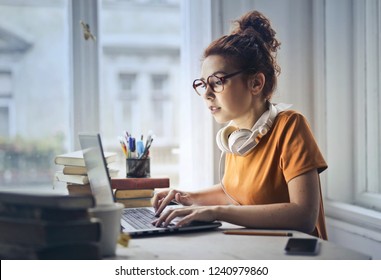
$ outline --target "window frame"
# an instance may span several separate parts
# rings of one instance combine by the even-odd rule
[[[380,22],[379,18],[381,15],[380,9],[381,5],[376,1],[372,0],[356,2],[354,4],[354,21],[355,27],[354,31],[355,61],[355,101],[356,121],[357,125],[356,130],[356,168],[357,172],[356,185],[354,199],[355,204],[379,211],[381,211],[381,190],[380,186],[381,182],[380,177],[380,159],[381,152],[379,147],[381,130],[378,125],[381,123],[378,109],[380,106],[381,92],[379,80],[380,76],[379,71],[381,63],[379,47],[380,45],[380,37],[371,36],[380,32]],[[372,102],[369,95],[373,95],[378,102]],[[374,21],[378,22],[378,26],[373,25]],[[379,63],[372,63],[377,60]]]
[[[220,1],[202,0],[193,0],[191,1],[181,1],[182,30],[184,31],[181,46],[181,66],[180,85],[183,90],[180,105],[180,113],[181,123],[179,135],[180,140],[179,159],[180,181],[179,185],[185,190],[196,190],[202,187],[208,187],[214,184],[218,181],[218,167],[216,167],[220,153],[216,151],[215,138],[216,126],[212,117],[205,107],[204,101],[193,92],[192,81],[200,75],[202,51],[212,40],[212,38],[221,34],[214,27],[218,25],[217,19],[220,19],[219,8],[222,4]]]
[[[72,113],[71,125],[72,129],[71,142],[75,150],[80,149],[79,141],[77,135],[86,131],[99,131],[100,123],[99,107],[100,91],[99,55],[100,51],[100,38],[98,30],[100,0],[83,0],[81,1],[69,0],[69,9],[71,13],[72,22],[70,24],[72,32],[72,46],[71,57],[73,74],[72,79],[72,93],[70,106]],[[88,41],[83,39],[82,29],[78,27],[81,20],[86,22],[91,28],[92,34],[97,38],[96,41]]]
[[[14,126],[15,128],[15,119],[14,100],[10,97],[6,97],[8,98],[0,98],[0,108],[7,108],[8,110],[8,116],[7,120],[8,124],[8,128],[7,135],[1,135],[0,133],[0,137],[4,136],[9,137],[15,135]]]
[[[324,37],[323,52],[318,47],[315,53],[319,53],[315,58],[315,62],[324,61],[324,69],[320,69],[320,73],[317,77],[316,84],[325,84],[324,91],[325,99],[318,103],[318,114],[327,115],[326,119],[321,117],[317,119],[318,126],[323,128],[329,168],[328,173],[323,175],[324,187],[325,212],[327,217],[358,226],[363,229],[361,235],[371,237],[367,229],[381,231],[381,212],[373,206],[375,202],[380,203],[378,198],[371,194],[366,192],[367,177],[366,170],[366,121],[364,91],[366,91],[365,58],[366,51],[360,38],[365,26],[364,17],[357,13],[365,14],[365,8],[362,1],[314,1],[314,10],[319,11],[314,20],[316,36]],[[348,139],[347,143],[343,143],[336,139],[331,138],[337,138]],[[319,18],[324,18],[324,25],[319,24]],[[344,38],[333,34],[349,34]],[[330,25],[330,23],[342,21],[345,23]],[[334,198],[335,195],[344,199],[340,201]],[[347,48],[339,48],[344,44]],[[339,152],[344,149],[344,153]]]
[[[14,97],[12,79],[13,72],[10,70],[4,70],[0,68],[0,73],[8,74],[9,79],[6,79],[9,84],[9,90],[8,92],[4,91],[4,93],[0,93],[0,108],[6,108],[8,111],[8,116],[6,120],[7,124],[7,129],[9,130],[5,133],[7,134],[2,135],[0,130],[0,136],[10,137],[14,135],[15,135],[15,122],[14,101]]]

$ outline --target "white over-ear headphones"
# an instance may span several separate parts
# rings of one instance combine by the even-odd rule
[[[252,150],[258,144],[260,139],[270,130],[277,115],[281,112],[290,108],[293,105],[287,104],[273,104],[268,101],[269,109],[265,112],[262,115],[254,125],[251,130],[247,129],[237,129],[237,127],[232,126],[230,121],[229,125],[219,130],[216,136],[216,141],[219,148],[222,152],[232,153],[237,155],[244,156]]]

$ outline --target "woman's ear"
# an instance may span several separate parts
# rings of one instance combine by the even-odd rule
[[[263,73],[258,73],[254,75],[253,75],[248,79],[249,87],[251,91],[254,95],[258,95],[262,93],[262,90],[265,84],[265,77]]]

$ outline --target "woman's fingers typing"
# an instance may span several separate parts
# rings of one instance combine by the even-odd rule
[[[181,227],[188,224],[193,221],[214,221],[215,219],[213,208],[209,207],[189,206],[191,207],[186,207],[170,209],[162,213],[162,215],[152,222],[156,227],[166,227],[170,224],[175,221],[175,227]]]
[[[186,208],[182,208],[180,209],[169,209],[162,213],[160,217],[159,217],[154,221],[153,222],[154,225],[158,227],[166,227],[176,218],[185,215],[184,211],[182,211]],[[180,220],[176,222],[175,226],[178,227],[181,220]]]
[[[154,202],[153,204],[155,211],[156,216],[159,216],[170,202],[174,199],[177,191],[175,190],[171,190],[167,191],[161,192],[156,195],[158,196],[154,198]]]

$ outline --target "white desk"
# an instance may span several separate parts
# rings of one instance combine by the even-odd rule
[[[318,255],[314,256],[289,256],[284,253],[284,248],[289,237],[269,236],[259,236],[227,235],[222,233],[223,230],[237,227],[224,222],[222,227],[216,230],[200,232],[150,237],[131,239],[127,248],[118,245],[116,259],[155,260],[163,259],[180,260],[192,259],[197,260],[207,259],[214,260],[231,259],[235,260],[244,259],[279,260],[286,259],[291,260],[310,259],[327,259],[331,260],[344,259],[354,260],[357,259],[370,259],[370,256],[344,248],[323,240],[319,240],[320,244],[320,250]],[[304,233],[293,231],[286,231],[293,233],[293,237],[312,237]]]
[[[279,260],[286,259],[290,260],[309,259],[321,259],[336,260],[345,259],[349,260],[364,259],[370,259],[370,256],[345,248],[323,240],[319,240],[320,244],[320,250],[318,255],[314,256],[289,256],[284,253],[284,248],[289,237],[269,236],[258,236],[226,235],[222,233],[223,230],[241,228],[224,222],[222,226],[216,230],[159,236],[131,239],[127,248],[118,245],[117,254],[113,259],[155,260],[184,260],[188,259],[193,260],[200,260],[204,259],[217,260],[252,260],[256,259],[261,260]],[[66,194],[66,188],[60,189],[52,189],[50,186],[37,192],[56,194]],[[300,232],[286,230],[292,232],[294,237],[300,237],[311,238],[311,236]],[[17,191],[30,191],[29,188],[25,190],[21,188]]]

